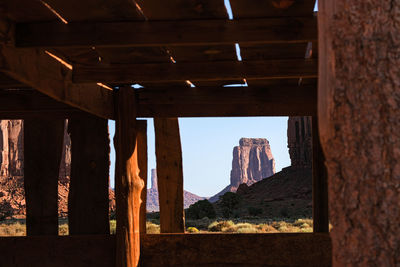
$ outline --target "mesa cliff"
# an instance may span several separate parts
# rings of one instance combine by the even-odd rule
[[[212,202],[214,202],[218,200],[220,196],[227,192],[236,192],[240,184],[244,184],[251,185],[275,174],[275,162],[268,139],[263,138],[241,138],[239,141],[239,146],[234,147],[233,150],[232,169],[230,175],[230,184],[220,192],[208,199]]]

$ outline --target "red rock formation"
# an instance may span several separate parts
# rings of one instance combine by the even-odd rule
[[[289,117],[287,134],[288,138],[288,143],[289,153],[291,161],[291,166],[296,167],[312,167],[312,126],[311,117]]]
[[[232,169],[230,179],[230,184],[219,193],[209,199],[212,203],[218,200],[220,195],[222,195],[227,192],[236,192],[240,184],[246,183],[244,184],[250,185],[263,179],[272,176],[275,172],[275,162],[268,140],[264,138],[241,138],[239,142],[239,146],[234,147],[233,152]]]
[[[0,203],[5,202],[10,203],[14,215],[25,215],[25,200],[23,182],[23,164],[24,160],[23,145],[23,120],[2,120],[0,123]],[[60,168],[58,186],[58,198],[59,212],[60,216],[67,216],[68,207],[67,203],[68,199],[70,173],[71,155],[71,140],[67,131],[67,123],[66,121],[64,136],[64,142],[63,153]],[[110,199],[110,209],[115,210],[114,192],[111,188],[109,193]]]

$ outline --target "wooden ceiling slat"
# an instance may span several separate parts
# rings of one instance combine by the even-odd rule
[[[160,64],[101,64],[85,66],[86,65],[75,65],[73,72],[73,81],[77,83],[97,82],[110,83],[151,82],[182,81],[189,80],[208,81],[237,80],[242,81],[243,78],[262,79],[294,78],[297,77],[317,77],[317,62],[314,60],[295,59],[293,60],[248,61],[244,62],[230,61],[200,62],[192,62],[172,64],[168,63]]]
[[[0,4],[0,8],[8,17],[10,19],[15,22],[25,22],[46,21],[52,21],[57,20],[56,16],[38,0],[33,1],[31,0],[2,0]]]

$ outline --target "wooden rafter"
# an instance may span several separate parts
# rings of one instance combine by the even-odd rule
[[[9,44],[0,44],[0,71],[12,78],[49,96],[58,101],[65,103],[103,118],[113,118],[113,92],[103,87],[96,85],[96,83],[90,84],[78,85],[71,83],[71,70],[50,57],[44,50],[38,49],[18,49]],[[11,31],[6,31],[3,29],[12,29],[12,24],[4,21],[0,20],[0,30],[3,35],[7,36],[13,35]],[[12,43],[12,36],[8,42]]]
[[[192,80],[203,81],[240,80],[244,78],[253,79],[301,78],[317,78],[317,61],[311,59],[307,60],[301,59],[289,59],[287,60],[243,61],[244,62],[233,61],[203,62],[186,62],[173,64],[171,63],[154,64],[156,63],[144,64],[107,64],[85,65],[78,64],[74,66],[73,77],[73,81],[77,83],[97,82],[112,83],[166,82]]]
[[[307,17],[275,18],[246,19],[236,20],[200,20],[178,21],[152,21],[140,22],[136,21],[120,22],[94,22],[70,23],[66,25],[59,23],[26,23],[17,25],[16,38],[16,45],[20,47],[77,47],[106,46],[110,47],[137,46],[191,45],[229,44],[238,43],[245,44],[286,43],[313,41],[317,40],[317,25],[315,17],[307,16]]]

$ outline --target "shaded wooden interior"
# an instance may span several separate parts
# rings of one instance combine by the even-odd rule
[[[22,119],[26,120],[25,137],[25,182],[28,212],[27,217],[28,237],[0,238],[0,251],[5,254],[4,266],[159,266],[329,266],[331,262],[331,248],[328,230],[328,196],[323,154],[319,140],[317,122],[318,34],[314,0],[292,1],[230,0],[234,19],[229,19],[223,0],[169,1],[152,0],[76,1],[47,0],[43,1],[5,0],[0,5],[0,119]],[[259,235],[254,234],[200,235],[184,234],[182,155],[177,117],[226,117],[230,116],[313,116],[313,207],[314,233]],[[57,193],[55,169],[58,165],[59,135],[63,136],[63,119],[69,119],[72,142],[72,173],[69,205],[71,237],[56,237],[57,218],[52,197]],[[145,230],[145,212],[147,169],[146,123],[135,118],[155,118],[158,182],[160,188],[161,235],[146,235]],[[107,120],[115,120],[116,171],[117,233],[110,236],[107,216],[109,144]],[[133,89],[132,84],[140,84],[143,88]],[[34,190],[39,183],[44,184],[39,191]],[[240,46],[240,60],[237,54],[236,46]],[[47,156],[40,158],[33,156],[39,153]],[[51,147],[44,143],[51,139]]]

